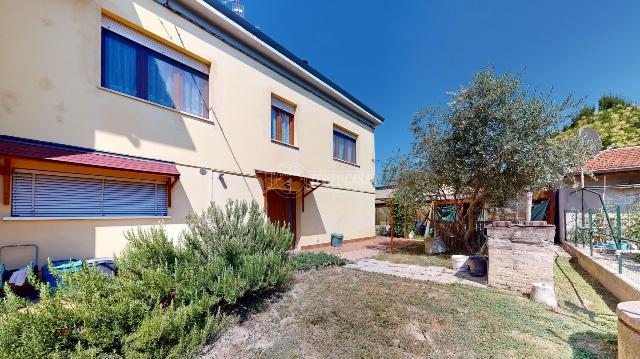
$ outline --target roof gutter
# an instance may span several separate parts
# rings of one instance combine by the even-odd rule
[[[601,174],[612,173],[627,172],[640,171],[640,167],[635,166],[633,167],[627,167],[611,169],[606,169],[593,171],[594,174]]]
[[[258,62],[325,100],[344,112],[369,126],[376,126],[382,124],[384,119],[327,79],[308,65],[301,66],[302,61],[249,24],[239,24],[244,19],[232,19],[232,17],[238,17],[216,0],[154,0],[158,3],[170,9],[234,48],[244,53]]]
[[[605,174],[612,173],[629,172],[640,171],[640,167],[636,166],[632,167],[625,167],[608,169],[594,170],[590,171],[591,173],[596,174]],[[578,172],[574,172],[569,175],[571,176],[576,176],[580,175],[580,174],[579,170]],[[588,168],[587,171],[589,171]]]

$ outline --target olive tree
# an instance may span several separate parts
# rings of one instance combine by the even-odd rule
[[[496,75],[491,67],[474,75],[469,85],[449,94],[450,102],[444,107],[431,107],[417,112],[410,123],[413,139],[409,153],[396,155],[389,159],[383,168],[382,181],[395,186],[395,200],[406,206],[421,207],[434,200],[453,199],[464,199],[468,206],[466,214],[457,220],[467,225],[464,240],[468,240],[473,231],[475,221],[484,206],[503,206],[523,192],[536,191],[552,187],[562,180],[564,175],[583,165],[587,158],[594,153],[594,146],[581,139],[559,139],[554,137],[578,103],[570,97],[560,102],[552,101],[550,94],[544,95],[529,92],[522,84],[519,76],[508,74]]]

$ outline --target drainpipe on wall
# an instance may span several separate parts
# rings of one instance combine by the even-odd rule
[[[606,203],[606,187],[607,189],[606,180],[606,175],[607,174],[603,175],[603,202]]]
[[[531,221],[532,209],[532,192],[527,192],[526,195],[526,204],[525,221]]]

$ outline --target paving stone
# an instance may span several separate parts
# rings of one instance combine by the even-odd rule
[[[426,281],[430,281],[445,284],[450,284],[457,283],[479,287],[486,287],[486,277],[480,278],[471,277],[465,272],[456,272],[448,268],[431,266],[427,267],[405,264],[398,264],[386,261],[382,261],[373,259],[363,259],[353,263],[349,264],[345,267],[369,272],[385,274],[417,280]]]

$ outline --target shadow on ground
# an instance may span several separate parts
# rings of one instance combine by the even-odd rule
[[[575,333],[569,337],[569,344],[573,350],[573,359],[590,359],[611,358],[615,358],[616,356],[608,354],[616,351],[617,347],[617,336],[611,333],[604,333],[592,331],[584,331],[586,332]]]
[[[574,333],[568,338],[568,343],[573,350],[573,358],[614,358],[617,351],[617,318],[615,311],[618,300],[580,266],[575,258],[567,259],[556,258],[555,263],[556,288],[560,309],[559,314],[575,320],[581,320],[583,324],[592,329]]]

